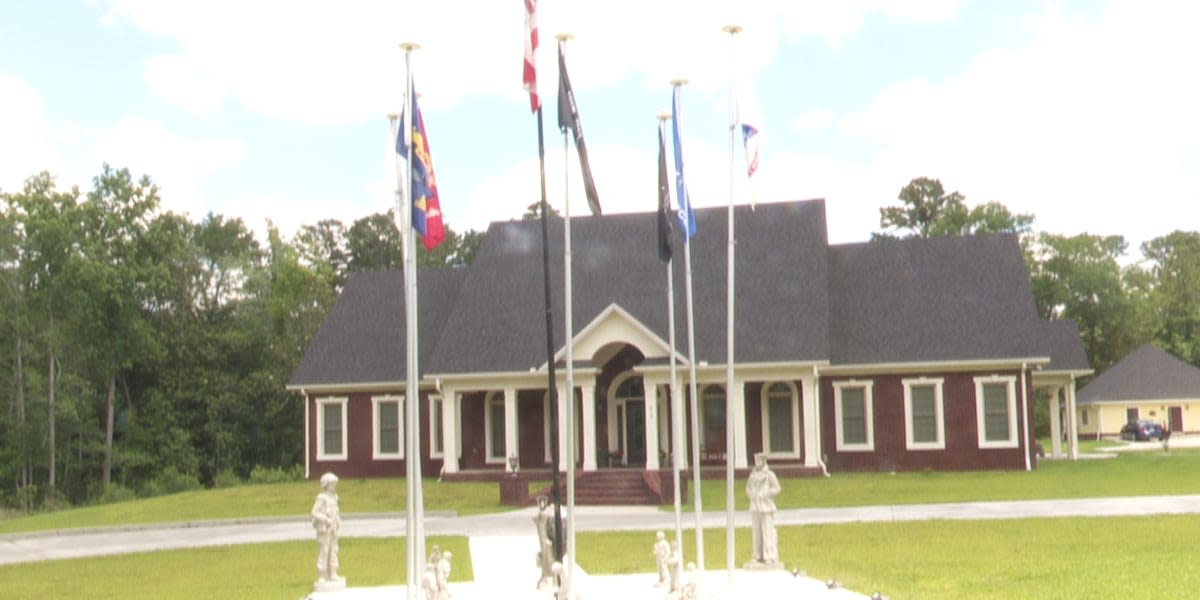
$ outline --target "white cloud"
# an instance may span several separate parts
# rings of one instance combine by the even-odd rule
[[[44,170],[56,175],[59,160],[52,143],[55,133],[36,90],[19,78],[0,72],[0,98],[4,99],[4,109],[0,111],[0,154],[0,191],[17,191],[23,188],[24,182],[28,177]]]
[[[103,21],[113,28],[129,22],[144,31],[176,40],[180,51],[146,59],[146,73],[152,88],[163,98],[193,112],[208,113],[228,101],[273,118],[332,125],[356,122],[392,111],[401,103],[405,66],[400,41],[417,41],[421,46],[412,59],[427,111],[450,106],[473,94],[519,99],[523,18],[519,3],[490,2],[368,1],[333,5],[312,0],[243,2],[236,0],[160,2],[153,0],[115,0]],[[732,6],[709,2],[614,0],[606,2],[544,2],[539,8],[538,84],[544,97],[550,97],[557,83],[555,34],[566,30],[577,37],[567,48],[576,89],[612,85],[634,75],[646,86],[666,88],[670,80],[683,77],[705,92],[724,85],[730,57],[729,38],[720,28],[734,21],[746,29],[739,38],[738,63],[753,72],[770,64],[778,46],[781,27],[794,35],[819,35],[833,43],[858,28],[864,15],[878,11],[900,20],[929,20],[953,16],[957,0],[894,3],[877,0],[832,3],[773,0]]]
[[[224,166],[243,160],[247,152],[245,145],[240,141],[228,139],[187,139],[165,130],[159,123],[139,117],[126,117],[112,127],[94,133],[94,142],[91,148],[92,162],[97,166],[104,161],[116,168],[128,168],[135,178],[147,173],[160,189],[165,209],[188,214],[196,221],[211,209],[211,203],[206,203],[200,189],[200,179]],[[244,206],[237,206],[237,213],[244,213]]]
[[[833,110],[828,109],[817,109],[805,113],[796,118],[791,129],[792,131],[825,129],[833,124],[834,118]]]
[[[1171,6],[1191,14],[1162,14],[1157,5],[1112,1],[1101,20],[1092,24],[1068,19],[1039,19],[1035,39],[1023,48],[994,50],[979,57],[967,72],[948,82],[906,81],[885,90],[869,107],[839,123],[846,135],[867,138],[884,146],[871,168],[873,178],[890,172],[903,178],[889,183],[897,188],[915,176],[941,177],[947,188],[962,191],[970,202],[1001,201],[1013,210],[1037,215],[1036,228],[1070,234],[1086,229],[1105,234],[1124,233],[1134,244],[1195,221],[1200,214],[1200,191],[1193,166],[1179,157],[1196,154],[1200,132],[1200,81],[1190,75],[1200,51],[1200,41],[1185,23],[1196,23],[1200,9],[1187,4]]]
[[[908,0],[900,2],[885,0],[842,0],[835,2],[816,0],[781,0],[780,6],[784,19],[784,31],[792,37],[811,35],[821,37],[831,46],[838,47],[843,39],[859,29],[865,16],[875,12],[881,12],[898,21],[917,22],[927,22],[951,19],[956,13],[961,0]]]

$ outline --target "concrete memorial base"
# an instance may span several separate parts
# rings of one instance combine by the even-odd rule
[[[347,588],[345,578],[340,577],[334,580],[322,580],[315,582],[313,588],[314,592],[333,592],[342,591]]]
[[[750,561],[743,564],[743,570],[748,571],[769,571],[784,570],[784,566],[782,562],[774,562]]]

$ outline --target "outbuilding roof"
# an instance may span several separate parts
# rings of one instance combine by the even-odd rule
[[[1080,403],[1113,402],[1141,400],[1167,400],[1200,399],[1200,369],[1173,356],[1152,343],[1147,343],[1131,353],[1095,378],[1078,392],[1076,400]]]

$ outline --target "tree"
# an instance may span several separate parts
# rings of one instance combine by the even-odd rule
[[[1163,349],[1194,365],[1200,365],[1200,232],[1176,230],[1168,235],[1156,238],[1142,244],[1142,253],[1149,263],[1149,274],[1153,286],[1149,297],[1151,310],[1155,318],[1154,338],[1162,345]]]
[[[898,194],[901,205],[880,208],[880,228],[897,232],[908,232],[903,237],[930,237],[1008,232],[1021,234],[1029,232],[1035,218],[1030,214],[1014,214],[1004,205],[998,202],[990,202],[968,209],[965,203],[965,197],[957,191],[946,194],[940,180],[920,177],[910,181]],[[884,232],[873,233],[873,238],[897,237],[895,233]]]
[[[46,432],[45,437],[47,494],[53,496],[58,485],[57,378],[60,365],[59,356],[64,336],[59,326],[60,315],[70,311],[76,288],[70,281],[74,261],[78,260],[80,254],[77,240],[81,238],[79,209],[77,205],[79,190],[74,188],[67,192],[59,192],[52,176],[45,171],[29,178],[20,193],[7,194],[8,218],[18,232],[17,245],[17,289],[22,298],[19,302],[28,307],[24,320],[18,321],[16,333],[20,347],[17,358],[36,351],[24,340],[35,341],[26,335],[26,325],[40,343],[42,364],[46,365],[43,387],[46,400]],[[18,394],[25,403],[27,385],[33,384],[24,377],[26,361],[21,360],[17,375]]]
[[[117,382],[122,372],[131,368],[136,361],[160,351],[161,347],[144,310],[148,303],[148,292],[166,285],[167,274],[157,263],[157,257],[146,245],[146,229],[159,205],[158,188],[145,176],[135,182],[127,169],[115,170],[105,163],[83,207],[85,260],[79,262],[81,277],[87,295],[80,314],[87,316],[80,330],[87,332],[94,368],[102,375],[105,392],[105,435],[102,486],[107,488],[111,480]]]
[[[1136,310],[1123,285],[1124,280],[1119,260],[1124,254],[1127,244],[1122,236],[1101,236],[1084,233],[1070,237],[1042,232],[1038,237],[1033,250],[1035,258],[1031,268],[1031,281],[1036,308],[1043,319],[1071,318],[1079,325],[1090,364],[1099,371],[1113,364],[1131,350],[1136,342]]]

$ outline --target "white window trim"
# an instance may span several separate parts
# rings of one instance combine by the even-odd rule
[[[438,419],[442,417],[442,408],[443,396],[439,394],[430,394],[428,397],[429,401],[428,422],[430,458],[444,458],[444,447],[435,447],[434,440],[439,436],[443,436],[443,446],[445,445],[444,432],[439,426]]]
[[[493,426],[492,405],[497,403],[503,408],[505,404],[505,394],[501,391],[491,391],[486,394],[484,399],[485,419],[485,464],[507,464],[507,456],[493,456],[492,453],[493,444],[492,435]],[[507,431],[507,423],[504,423],[504,430]]]
[[[835,416],[837,433],[836,440],[837,451],[852,452],[865,452],[874,451],[873,410],[873,381],[867,380],[849,380],[834,382],[835,400]],[[864,392],[866,431],[866,443],[860,444],[845,443],[844,439],[842,399],[842,393],[844,388],[862,388]]]
[[[1007,376],[992,375],[974,377],[976,392],[977,433],[979,448],[1019,448],[1019,442],[1017,421],[1016,376]],[[1009,433],[1009,440],[991,441],[986,440],[983,388],[985,384],[996,384],[1001,383],[1006,384]]]
[[[762,432],[763,450],[769,458],[800,458],[800,433],[799,396],[798,389],[794,382],[781,380],[766,382],[762,387],[760,393],[760,411]],[[791,395],[791,411],[792,449],[788,452],[772,451],[769,422],[769,406],[768,395],[770,388],[777,384],[782,384],[788,387]]]
[[[946,446],[943,386],[944,378],[923,378],[903,379],[904,391],[906,446],[907,450],[944,450]],[[914,440],[912,401],[912,390],[913,386],[933,386],[934,392],[935,422],[937,441],[933,442],[918,442]]]
[[[348,439],[347,430],[348,420],[347,415],[348,397],[325,397],[317,398],[315,403],[317,408],[316,429],[317,452],[316,459],[320,461],[345,461],[348,457]],[[340,406],[341,424],[341,452],[334,454],[325,452],[325,438],[324,434],[325,426],[325,405],[336,404]]]
[[[405,410],[405,396],[401,395],[372,396],[372,460],[400,460],[404,458],[405,442],[404,420]],[[381,426],[380,406],[384,403],[397,403],[397,435],[398,447],[396,452],[383,452],[380,448],[381,439],[380,432]]]

